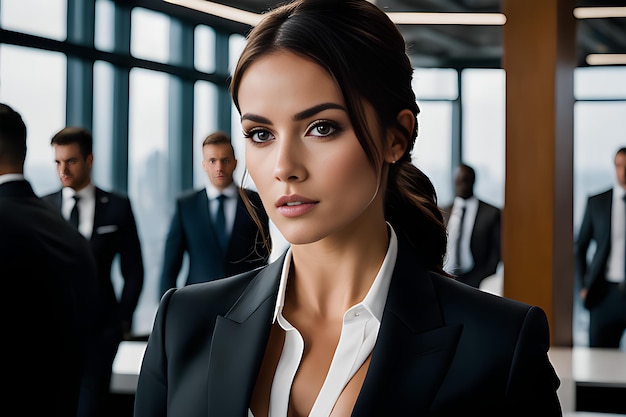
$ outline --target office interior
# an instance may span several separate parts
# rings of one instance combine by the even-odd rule
[[[504,263],[497,277],[502,295],[539,305],[549,314],[554,347],[586,346],[586,314],[576,297],[573,276],[573,244],[588,196],[612,187],[614,180],[613,155],[626,141],[626,4],[622,1],[540,0],[491,0],[475,1],[381,0],[376,3],[389,12],[482,13],[506,18],[506,22],[477,24],[397,23],[405,36],[415,68],[414,85],[421,112],[418,119],[420,131],[412,160],[433,180],[442,207],[453,199],[452,174],[461,161],[476,168],[476,196],[504,209],[503,243]],[[228,92],[228,79],[251,24],[223,16],[219,6],[244,9],[252,19],[277,2],[244,0],[211,2],[196,0],[185,6],[171,0],[0,0],[0,100],[20,111],[28,127],[28,152],[24,174],[40,196],[59,188],[50,141],[53,134],[66,125],[78,125],[92,130],[94,139],[94,181],[99,187],[129,194],[137,220],[145,266],[145,282],[132,329],[139,338],[149,334],[159,301],[158,282],[166,233],[176,196],[185,190],[204,186],[205,175],[201,167],[201,143],[208,133],[220,129],[231,133],[239,163],[236,173],[237,182],[255,188],[244,174],[244,145],[238,120]],[[600,5],[617,11],[619,17],[576,17],[574,10]],[[286,245],[274,229],[275,255]],[[605,55],[618,60],[598,64],[589,58]]]

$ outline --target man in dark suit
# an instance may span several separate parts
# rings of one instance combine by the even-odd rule
[[[444,221],[448,229],[449,235],[447,257],[444,269],[453,274],[461,281],[478,288],[482,280],[496,273],[497,267],[501,260],[501,210],[475,197],[474,188],[476,177],[474,169],[468,165],[462,164],[456,169],[454,186],[455,190],[455,198],[453,204],[443,208]]]
[[[86,240],[57,213],[37,197],[28,181],[24,178],[23,169],[26,153],[26,127],[20,115],[7,105],[0,103],[0,275],[4,291],[11,299],[11,303],[2,302],[2,327],[5,340],[4,347],[5,363],[3,375],[7,382],[8,392],[3,393],[12,403],[19,404],[20,414],[29,415],[76,416],[81,377],[86,348],[92,335],[91,328],[95,320],[96,280],[96,263]]]
[[[217,131],[211,134],[203,141],[202,147],[203,157],[202,166],[208,177],[208,181],[205,189],[191,191],[178,198],[166,242],[161,279],[161,294],[176,286],[185,251],[188,255],[189,265],[185,285],[213,280],[247,271],[266,264],[269,257],[269,250],[262,240],[254,220],[250,215],[234,181],[233,176],[237,163],[230,138],[226,133]],[[243,190],[267,236],[269,236],[269,221],[258,194],[250,189]],[[224,211],[219,215],[221,203]]]
[[[106,408],[113,363],[120,342],[131,335],[133,315],[143,286],[144,270],[139,238],[130,200],[125,196],[104,191],[93,184],[91,178],[93,141],[91,133],[86,129],[75,127],[66,127],[53,136],[51,142],[54,152],[58,175],[64,188],[43,198],[63,214],[66,219],[75,221],[79,231],[89,242],[97,262],[99,290],[98,315],[96,342],[91,352],[87,374],[83,380],[78,416],[99,416]],[[124,284],[118,302],[111,278],[112,261],[118,255]]]
[[[616,174],[616,182],[613,188],[588,198],[585,212],[577,238],[575,248],[576,278],[580,288],[580,296],[590,313],[589,332],[589,347],[619,348],[621,338],[626,326],[626,290],[625,286],[626,266],[626,147],[622,147],[617,152],[614,159]],[[591,242],[595,242],[595,252],[589,264],[587,261]]]

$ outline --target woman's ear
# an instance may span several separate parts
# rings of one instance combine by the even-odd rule
[[[394,163],[402,157],[408,148],[409,137],[413,131],[415,124],[415,117],[411,111],[406,108],[398,113],[397,120],[398,124],[391,128],[388,135],[387,148],[385,159],[386,163]]]

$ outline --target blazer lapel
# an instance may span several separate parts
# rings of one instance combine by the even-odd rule
[[[225,316],[217,318],[211,347],[209,360],[208,395],[208,405],[209,415],[232,416],[246,416],[257,375],[265,350],[273,316],[282,266],[284,259],[284,255],[264,269],[255,277],[239,300]]]
[[[96,187],[95,190],[95,198],[94,213],[92,229],[91,240],[98,237],[97,229],[101,226],[106,225],[105,214],[106,212],[105,207],[109,202],[109,198],[107,194],[102,190]]]
[[[373,351],[372,358],[364,384],[352,414],[354,416],[380,416],[417,415],[428,410],[445,376],[454,355],[462,329],[462,325],[446,325],[442,316],[434,289],[428,272],[418,266],[405,241],[401,243],[377,342]]]

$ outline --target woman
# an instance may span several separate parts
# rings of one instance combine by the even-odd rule
[[[365,0],[300,0],[272,11],[251,33],[232,78],[231,92],[241,118],[246,144],[246,165],[269,215],[291,246],[283,256],[265,268],[218,281],[172,290],[163,297],[146,351],[136,393],[135,416],[271,416],[562,415],[556,393],[559,382],[548,359],[549,336],[546,315],[538,308],[487,294],[455,281],[441,271],[447,239],[432,184],[411,162],[411,151],[417,135],[416,117],[419,112],[411,86],[412,70],[401,34],[383,12]]]

